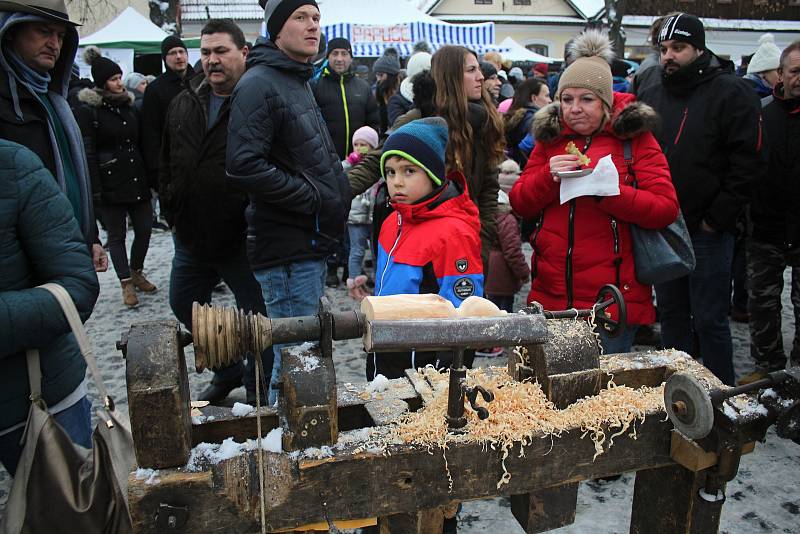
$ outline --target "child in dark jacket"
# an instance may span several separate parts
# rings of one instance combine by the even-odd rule
[[[384,143],[381,165],[394,211],[383,223],[379,237],[375,295],[436,293],[449,300],[457,308],[468,296],[483,296],[483,282],[479,217],[475,204],[470,200],[464,176],[456,172],[445,176],[445,149],[448,138],[448,127],[443,119],[434,117],[413,121],[396,130]],[[423,367],[430,364],[442,369],[450,364],[445,353],[413,352],[409,353],[382,353],[369,355],[367,361],[367,378],[371,381],[378,373],[390,378],[403,377],[405,369]]]
[[[512,211],[507,193],[501,189],[498,193],[498,207],[496,217],[498,232],[498,237],[497,241],[490,250],[489,271],[485,289],[487,298],[496,304],[500,309],[512,313],[515,294],[519,291],[524,283],[529,280],[531,273],[526,259],[522,251],[522,246],[518,216]]]

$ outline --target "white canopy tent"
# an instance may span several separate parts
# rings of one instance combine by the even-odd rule
[[[556,59],[538,54],[526,48],[509,36],[504,39],[499,45],[499,48],[506,50],[502,52],[503,59],[507,59],[516,62],[554,63]]]
[[[107,25],[94,33],[80,39],[78,55],[75,59],[81,70],[81,77],[90,78],[90,67],[83,62],[82,51],[87,46],[97,46],[105,56],[119,64],[125,75],[134,70],[133,63],[135,54],[160,54],[160,42],[169,35],[132,7],[128,7]],[[199,39],[182,39],[189,49],[189,60],[193,61],[199,58],[199,51],[195,50],[199,45]]]

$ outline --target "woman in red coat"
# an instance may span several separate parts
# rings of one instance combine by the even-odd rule
[[[679,206],[665,157],[650,131],[658,119],[654,110],[628,94],[613,93],[609,62],[613,55],[607,37],[591,29],[575,39],[570,52],[576,59],[561,77],[557,94],[558,101],[536,112],[533,129],[537,143],[521,177],[510,193],[511,204],[516,213],[526,218],[539,218],[532,236],[532,284],[528,301],[537,301],[549,310],[592,307],[602,285],[614,284],[621,290],[627,305],[629,326],[620,337],[611,340],[599,329],[605,354],[630,351],[637,326],[655,322],[651,287],[636,280],[629,224],[652,229],[664,228],[677,218]],[[557,173],[584,168],[594,168],[601,159],[609,155],[619,178],[619,192],[605,190],[602,196],[581,196],[561,203],[561,179]],[[630,143],[632,152],[631,173],[624,156],[626,143]],[[569,142],[590,159],[587,164],[581,155],[568,153]],[[598,173],[582,178],[562,178],[566,180],[597,180]]]

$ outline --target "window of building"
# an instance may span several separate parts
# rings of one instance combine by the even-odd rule
[[[530,6],[531,4],[531,0],[513,0],[513,5],[523,5]]]
[[[548,45],[540,44],[529,44],[524,47],[533,52],[544,56],[548,56],[549,49]]]
[[[490,5],[494,2],[491,0],[475,0],[474,4],[475,3],[477,5]]]

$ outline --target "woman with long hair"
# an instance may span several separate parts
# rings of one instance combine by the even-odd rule
[[[540,109],[551,103],[548,86],[544,81],[531,77],[518,85],[511,105],[504,116],[506,141],[506,149],[509,157],[517,162],[520,168],[524,168],[532,149],[535,144],[531,131],[534,114]],[[532,136],[529,143],[522,143],[528,135]]]
[[[446,150],[446,164],[448,172],[459,170],[466,176],[469,195],[478,208],[481,222],[482,255],[485,269],[488,265],[489,249],[496,236],[496,226],[495,215],[497,207],[498,185],[498,165],[504,158],[505,139],[503,121],[484,85],[477,54],[465,47],[449,45],[440,48],[432,58],[431,72],[436,88],[434,99],[436,114],[447,121],[449,129],[449,140]]]

